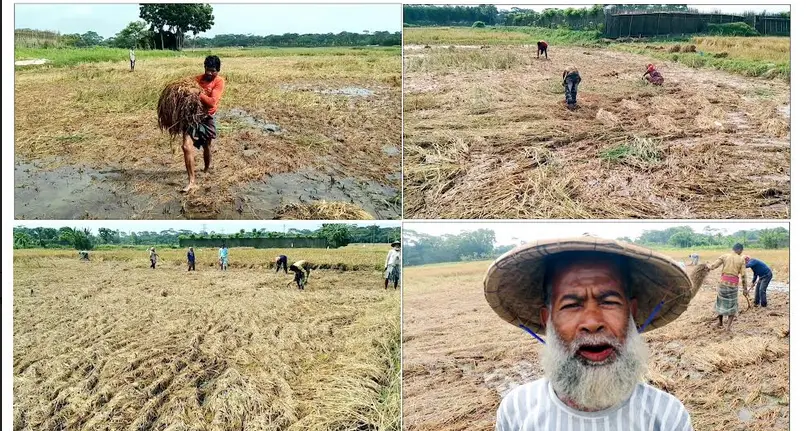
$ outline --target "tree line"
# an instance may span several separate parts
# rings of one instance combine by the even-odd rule
[[[652,230],[644,231],[637,239],[623,238],[618,239],[628,242],[633,242],[640,245],[656,247],[660,246],[680,248],[715,247],[729,248],[736,243],[741,243],[746,247],[772,249],[789,248],[790,237],[789,231],[785,228],[741,230],[728,234],[725,230],[713,228],[706,226],[703,233],[697,233],[689,226],[681,226],[660,230]]]
[[[509,10],[498,10],[495,5],[461,6],[404,5],[404,26],[468,26],[481,27],[487,25],[514,26],[529,26],[551,28],[565,28],[577,30],[597,30],[603,27],[606,13],[672,12],[698,12],[698,10],[683,4],[666,5],[662,4],[604,4],[578,8],[550,8],[538,11],[526,8],[513,8]],[[790,17],[789,12],[777,13],[759,13],[745,12],[744,16],[761,16]]]
[[[14,249],[37,248],[72,248],[80,250],[90,250],[98,246],[137,246],[141,245],[178,247],[180,238],[203,239],[258,238],[326,238],[329,246],[339,247],[354,243],[388,243],[401,239],[399,227],[384,228],[377,226],[363,226],[339,224],[323,224],[321,228],[315,230],[301,229],[290,229],[286,232],[267,231],[265,228],[248,230],[243,229],[234,233],[220,233],[213,231],[200,231],[167,229],[159,232],[150,231],[128,232],[101,227],[95,235],[90,229],[75,229],[70,227],[52,228],[43,228],[13,227]]]
[[[436,236],[421,233],[411,230],[404,230],[404,236],[403,259],[406,266],[438,263],[493,259],[516,246],[512,245],[495,247],[495,231],[488,229],[480,229],[473,231],[466,231],[459,234],[448,234]]]

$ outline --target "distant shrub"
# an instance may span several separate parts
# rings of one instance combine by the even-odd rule
[[[760,33],[756,29],[744,22],[733,22],[735,23],[717,24],[708,24],[707,29],[709,35],[728,36],[750,37],[755,36],[760,36]]]
[[[474,28],[483,28],[485,27],[485,23],[481,21],[477,21],[472,24],[473,29]]]

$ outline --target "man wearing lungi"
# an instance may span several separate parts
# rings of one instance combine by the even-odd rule
[[[223,95],[225,83],[223,78],[219,74],[221,62],[218,56],[207,56],[204,61],[205,73],[194,78],[199,86],[199,96],[207,111],[207,115],[197,128],[192,128],[184,133],[182,146],[185,164],[188,176],[188,185],[182,190],[187,193],[196,186],[193,157],[194,153],[194,147],[203,149],[204,167],[204,172],[208,172],[212,167],[211,153],[213,140],[217,138],[216,112],[220,100]]]
[[[393,283],[394,289],[397,289],[399,283],[401,258],[400,251],[401,244],[398,240],[392,243],[392,250],[389,250],[386,261],[385,270],[385,289],[387,289],[390,281]]]
[[[722,273],[720,279],[715,306],[715,311],[719,317],[718,327],[723,327],[723,317],[728,315],[728,322],[725,330],[729,332],[736,315],[738,315],[738,292],[739,280],[741,279],[742,286],[744,294],[748,294],[745,272],[745,261],[742,256],[743,248],[743,244],[737,243],[732,247],[733,253],[727,253],[721,256],[714,262],[708,265],[708,270],[713,270],[722,266]]]

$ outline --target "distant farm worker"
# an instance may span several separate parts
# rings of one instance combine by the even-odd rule
[[[78,253],[79,255],[79,259],[82,260],[89,261],[89,252],[87,251],[79,251]]]
[[[643,76],[645,78],[653,85],[663,85],[664,79],[660,73],[653,64],[647,64],[646,71]]]
[[[288,273],[288,259],[286,255],[280,255],[275,258],[275,261],[276,273],[280,271],[281,266],[282,268],[287,275]]]
[[[393,283],[394,289],[398,288],[400,276],[401,256],[401,245],[400,241],[394,241],[391,245],[392,249],[388,251],[385,267],[385,289],[387,289],[390,281]]]
[[[151,268],[155,270],[156,266],[158,255],[156,252],[154,247],[150,247],[150,256]]]
[[[207,108],[207,115],[198,127],[189,129],[183,136],[183,147],[184,159],[189,182],[183,191],[187,192],[195,186],[194,155],[193,147],[202,148],[204,157],[204,172],[208,172],[212,167],[211,153],[213,140],[217,137],[215,116],[218,104],[223,94],[225,85],[223,78],[218,75],[221,65],[219,56],[207,56],[204,61],[205,74],[194,77],[200,87],[200,99]]]
[[[304,290],[304,287],[309,277],[310,273],[310,264],[304,260],[300,260],[291,265],[289,268],[294,274],[294,281],[297,285],[299,290]]]
[[[725,330],[729,332],[736,315],[738,315],[738,291],[739,281],[741,280],[743,291],[746,297],[748,294],[745,273],[745,261],[742,256],[743,248],[743,244],[737,243],[732,248],[733,253],[727,253],[721,256],[715,261],[708,265],[708,269],[712,270],[723,267],[715,305],[715,311],[718,316],[719,321],[718,326],[723,327],[723,316],[728,316],[728,322]]]
[[[692,281],[673,259],[651,250],[619,241],[590,237],[579,237],[535,242],[518,247],[498,258],[488,271],[484,283],[486,300],[499,316],[545,344],[540,356],[545,376],[512,389],[502,400],[497,412],[496,431],[544,430],[583,431],[693,431],[689,414],[680,401],[671,395],[642,381],[648,366],[650,352],[640,332],[656,329],[676,319],[686,308],[692,297]]]
[[[543,40],[540,40],[537,45],[538,49],[538,59],[540,58],[541,54],[545,56],[546,59],[548,59],[547,52],[548,47],[548,43]]]
[[[219,261],[220,269],[226,271],[228,266],[228,249],[226,245],[227,244],[222,244],[222,245],[219,251]]]
[[[752,269],[753,273],[752,283],[755,288],[754,306],[767,307],[768,303],[767,302],[766,290],[773,277],[773,273],[769,266],[760,260],[753,258],[749,256],[745,256],[745,267]]]
[[[129,50],[130,67],[130,71],[133,72],[135,68],[135,55],[134,50],[133,48]]]
[[[188,271],[195,271],[195,253],[193,247],[189,247],[187,254],[188,267]]]
[[[690,265],[694,265],[694,266],[698,265],[699,261],[699,254],[695,253],[691,253],[689,256],[690,260]]]
[[[576,108],[578,85],[581,83],[582,79],[578,71],[575,67],[567,67],[563,73],[563,83],[565,90],[566,106],[571,109]]]

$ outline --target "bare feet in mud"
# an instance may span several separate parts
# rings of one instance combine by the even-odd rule
[[[191,182],[193,183],[190,183],[181,190],[182,193],[188,193],[196,188],[197,188],[197,186],[195,182]]]

